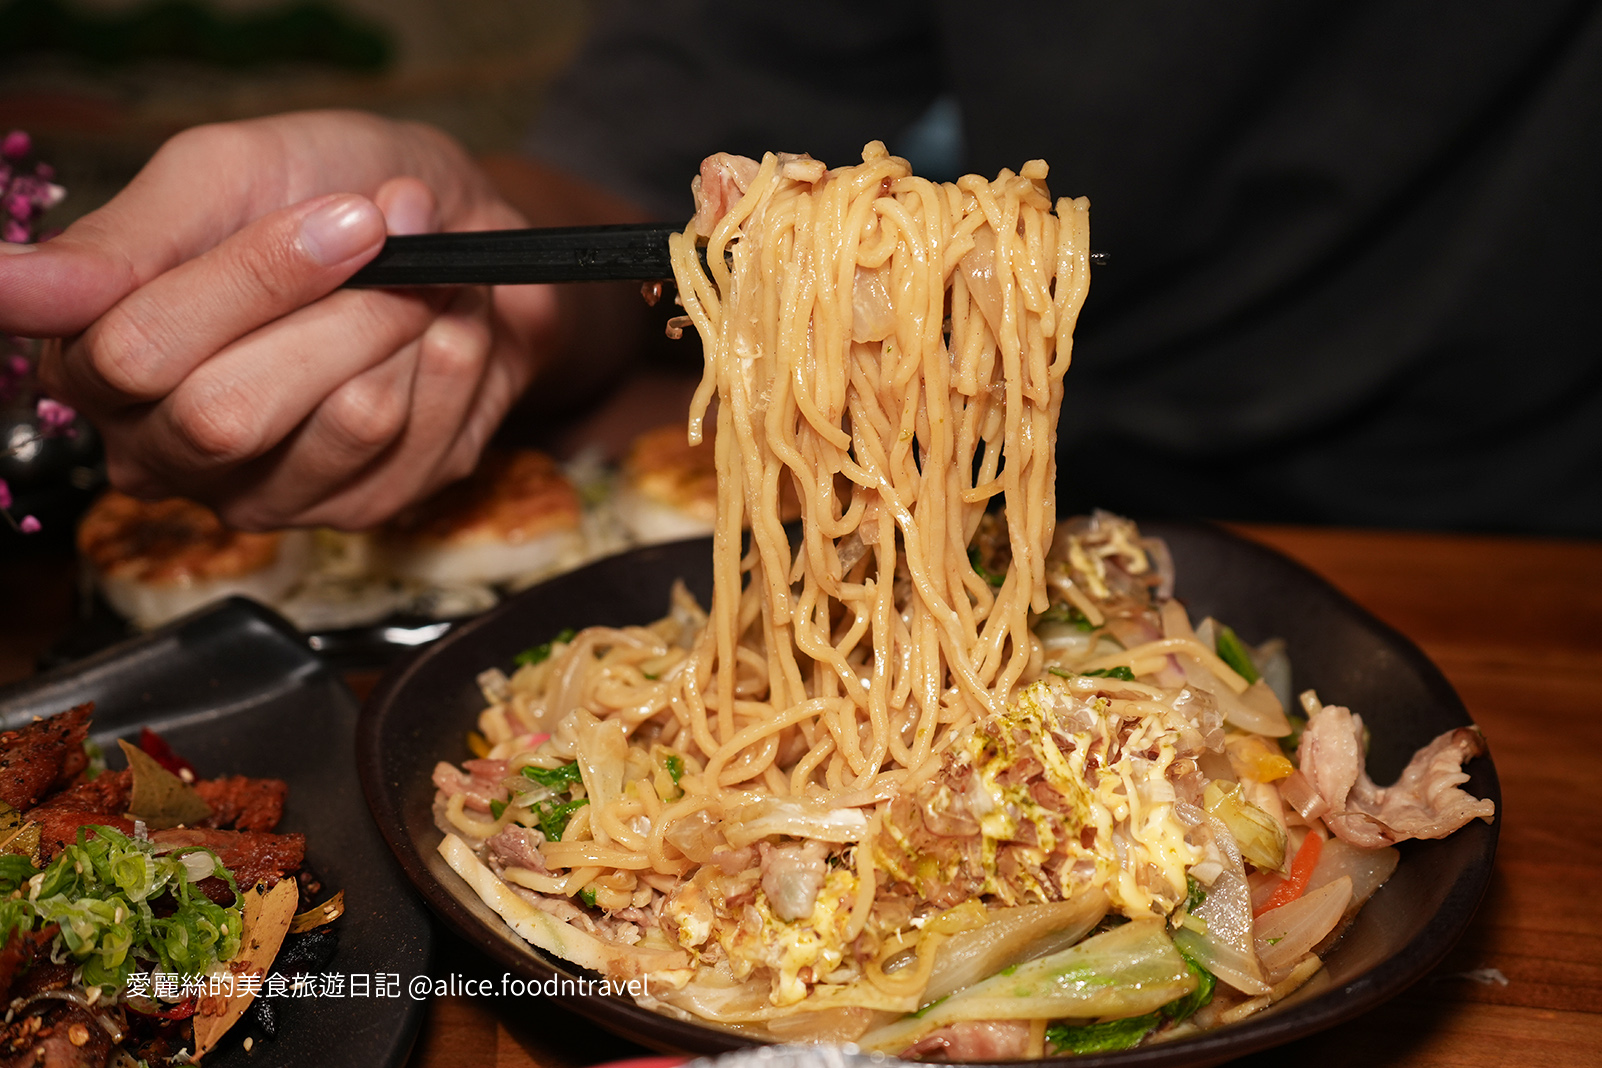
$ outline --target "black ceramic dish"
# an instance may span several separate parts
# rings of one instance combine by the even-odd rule
[[[290,789],[281,829],[307,835],[307,862],[328,889],[345,891],[346,911],[336,925],[340,946],[328,971],[343,975],[398,975],[402,988],[395,997],[296,998],[284,1006],[276,1037],[244,1052],[235,1032],[205,1062],[211,1067],[328,1064],[385,1068],[403,1063],[421,1021],[423,1004],[405,996],[404,983],[427,970],[432,941],[431,923],[371,826],[353,772],[353,733],[358,711],[356,700],[287,623],[253,602],[236,599],[0,693],[0,724],[7,728],[93,700],[93,738],[120,764],[115,738],[131,738],[148,725],[207,776],[234,774],[282,778]]]
[[[510,666],[514,654],[568,627],[645,622],[664,615],[672,582],[680,577],[704,600],[710,591],[710,542],[705,540],[644,549],[603,561],[531,589],[455,631],[386,675],[364,709],[358,733],[358,762],[364,789],[384,837],[430,905],[449,925],[516,974],[538,980],[587,974],[529,947],[451,871],[434,849],[442,837],[432,822],[430,770],[439,759],[460,760],[482,701],[473,679],[487,666]],[[1149,522],[1142,530],[1166,538],[1176,563],[1177,591],[1194,618],[1215,615],[1253,643],[1275,636],[1286,639],[1298,689],[1316,688],[1324,701],[1352,706],[1372,728],[1371,773],[1381,784],[1393,781],[1414,751],[1444,730],[1471,722],[1445,678],[1410,642],[1351,602],[1315,574],[1271,551],[1210,526]],[[1309,986],[1268,1013],[1194,1038],[1113,1054],[1072,1058],[1073,1065],[1209,1065],[1316,1032],[1369,1010],[1423,976],[1464,932],[1489,880],[1499,828],[1477,821],[1446,840],[1404,844],[1399,870],[1362,912]],[[712,1052],[744,1044],[733,1035],[651,1013],[620,998],[573,997],[569,1007],[630,1038],[665,1051]],[[1502,804],[1496,774],[1488,757],[1471,762],[1468,791]]]
[[[370,625],[299,633],[302,643],[318,654],[324,664],[334,671],[379,670],[417,648],[439,638],[464,617],[438,619],[412,614],[396,613]],[[68,633],[41,658],[40,668],[52,668],[75,663],[137,633],[135,626],[115,611],[98,592],[87,597],[78,618]]]

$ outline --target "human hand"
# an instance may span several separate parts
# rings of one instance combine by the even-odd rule
[[[524,226],[460,148],[438,131],[354,113],[324,112],[197,128],[171,139],[120,196],[43,246],[0,246],[0,330],[69,339],[41,363],[40,374],[51,394],[77,407],[104,435],[112,484],[140,496],[184,495],[208,502],[232,525],[247,529],[313,524],[364,527],[472,469],[484,442],[529,381],[555,318],[555,300],[545,287],[405,291],[338,289],[392,234]]]

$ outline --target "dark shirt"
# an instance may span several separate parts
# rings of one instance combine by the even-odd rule
[[[677,220],[691,213],[687,182],[709,152],[806,151],[830,163],[855,162],[868,139],[896,143],[939,96],[954,97],[961,116],[965,169],[987,174],[1039,157],[1050,162],[1053,193],[1091,198],[1093,246],[1113,257],[1096,275],[1079,328],[1061,424],[1059,495],[1064,510],[1096,505],[1145,514],[1602,535],[1602,4],[1540,0],[1444,3],[1094,3],[1041,0],[819,0],[803,5],[635,0],[604,6],[576,64],[554,89],[531,150]]]

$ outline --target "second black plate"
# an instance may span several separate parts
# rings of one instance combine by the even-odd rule
[[[308,863],[329,890],[344,889],[346,912],[336,925],[340,946],[329,971],[347,977],[345,997],[297,997],[285,1007],[275,1041],[258,1041],[248,1053],[233,1034],[205,1063],[215,1067],[322,1064],[390,1068],[404,1062],[421,1021],[423,1004],[409,998],[405,983],[427,971],[432,939],[430,920],[374,832],[354,774],[353,735],[358,709],[353,695],[306,646],[305,639],[275,614],[247,600],[236,599],[0,693],[0,724],[8,728],[94,700],[93,738],[114,755],[117,737],[132,737],[145,725],[158,732],[205,776],[237,774],[284,779],[290,788],[281,829],[306,834]],[[390,976],[396,977],[394,996],[350,997],[349,976],[367,976],[367,989],[391,990]]]

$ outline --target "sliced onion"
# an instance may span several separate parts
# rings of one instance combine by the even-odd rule
[[[1347,877],[1352,885],[1351,898],[1346,910],[1348,914],[1353,913],[1363,905],[1393,873],[1399,861],[1399,853],[1395,848],[1363,849],[1332,836],[1324,842],[1317,865],[1309,880],[1308,893]]]
[[[1318,791],[1301,771],[1297,770],[1277,783],[1283,801],[1298,812],[1306,820],[1315,819],[1328,811],[1329,805]]]
[[[1286,977],[1294,966],[1335,928],[1351,899],[1353,887],[1350,877],[1342,877],[1287,904],[1264,913],[1256,920],[1255,947],[1264,973],[1269,983],[1276,983]]]
[[[1225,824],[1210,815],[1207,822],[1223,868],[1208,890],[1206,900],[1192,914],[1206,924],[1205,934],[1186,927],[1175,933],[1173,941],[1216,976],[1242,992],[1255,996],[1268,993],[1270,988],[1263,982],[1254,944],[1250,893],[1239,849]]]
[[[617,720],[600,720],[582,708],[573,710],[567,720],[572,726],[575,742],[575,754],[590,803],[598,809],[603,809],[622,796],[624,775],[629,751],[627,736],[623,724]]]
[[[1187,681],[1192,685],[1209,693],[1215,700],[1226,721],[1239,729],[1275,738],[1288,735],[1291,729],[1289,722],[1273,693],[1260,679],[1238,695],[1214,673],[1191,657],[1179,655],[1178,660]]]
[[[811,799],[794,797],[765,797],[755,802],[735,808],[726,814],[723,831],[729,843],[737,848],[776,834],[834,843],[858,842],[868,833],[869,821],[860,809],[838,808]]]

